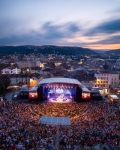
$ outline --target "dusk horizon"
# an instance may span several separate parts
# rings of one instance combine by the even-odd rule
[[[26,46],[33,46],[38,47],[36,46],[40,47],[45,46],[49,46],[62,47],[76,47],[85,49],[89,49],[93,51],[109,51],[114,50],[112,49],[95,49],[89,48],[78,46],[72,45],[74,46],[64,45],[49,45],[51,44],[47,45],[43,44],[44,45],[32,45],[28,44],[26,45],[0,45],[0,47],[13,47]],[[114,49],[115,50],[119,50],[119,47],[118,49]]]
[[[24,0],[18,1],[13,0],[9,1],[5,0],[0,2],[0,11],[1,15],[0,20],[0,46],[14,46],[29,45],[40,46],[44,45],[65,46],[72,46],[77,47],[88,48],[92,50],[109,50],[120,49],[120,10],[119,3],[120,5],[120,0],[109,0],[96,1],[94,0],[91,2],[87,0],[83,1],[76,0],[74,1],[69,0],[64,1],[62,0],[57,2],[54,0],[48,1],[44,0],[36,1],[30,0],[22,1]]]

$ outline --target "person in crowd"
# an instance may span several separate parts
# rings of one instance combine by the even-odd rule
[[[13,102],[7,101],[4,107],[1,101],[0,103],[0,149],[3,150],[55,150],[58,145],[60,150],[90,150],[103,149],[110,150],[111,147],[120,148],[120,113],[119,109],[117,109],[115,105],[111,105],[110,103],[95,103],[91,102],[79,103],[45,103],[35,104],[23,103]],[[71,121],[71,125],[67,126],[59,125],[59,133],[57,127],[53,125],[45,124],[40,123],[39,120],[41,116],[64,117],[69,117]],[[56,136],[59,136],[59,142],[56,147]]]

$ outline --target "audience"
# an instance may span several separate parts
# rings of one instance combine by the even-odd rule
[[[1,101],[0,104],[0,149],[3,150],[56,150],[57,145],[56,144],[56,137],[59,137],[59,150],[87,150],[108,149],[108,150],[112,147],[120,148],[120,112],[114,104],[108,103],[96,103],[92,102],[78,103],[45,103],[33,104],[25,103],[11,102],[9,101],[5,102]],[[57,125],[57,126],[45,124],[40,124],[39,120],[41,116],[68,117],[70,118],[71,122],[70,126]]]

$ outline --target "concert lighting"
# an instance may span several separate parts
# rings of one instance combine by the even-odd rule
[[[90,98],[90,93],[82,93],[82,99],[86,99]]]
[[[29,98],[38,98],[38,96],[37,92],[30,92],[29,94]]]

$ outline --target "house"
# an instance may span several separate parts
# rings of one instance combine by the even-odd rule
[[[5,68],[1,70],[1,74],[20,74],[21,73],[21,69],[18,68],[13,66],[11,66],[6,68]]]
[[[10,85],[21,85],[19,86],[27,84],[30,88],[31,87],[35,86],[38,82],[44,78],[47,78],[48,76],[41,75],[37,73],[32,73],[34,74],[10,74],[8,75],[10,79],[11,82]]]
[[[40,61],[34,60],[26,60],[22,61],[16,62],[17,64],[20,68],[23,68],[30,67],[28,68],[32,67],[36,67],[36,66],[40,67]]]
[[[29,86],[30,82],[30,77],[28,75],[14,74],[9,74],[9,76],[11,83],[9,84],[13,85],[17,85],[20,84],[18,85],[28,84]]]
[[[31,67],[30,70],[31,73],[39,73],[39,75],[42,68],[35,66],[37,67]]]
[[[10,67],[12,65],[8,64],[0,63],[0,74],[1,74],[3,69]]]

